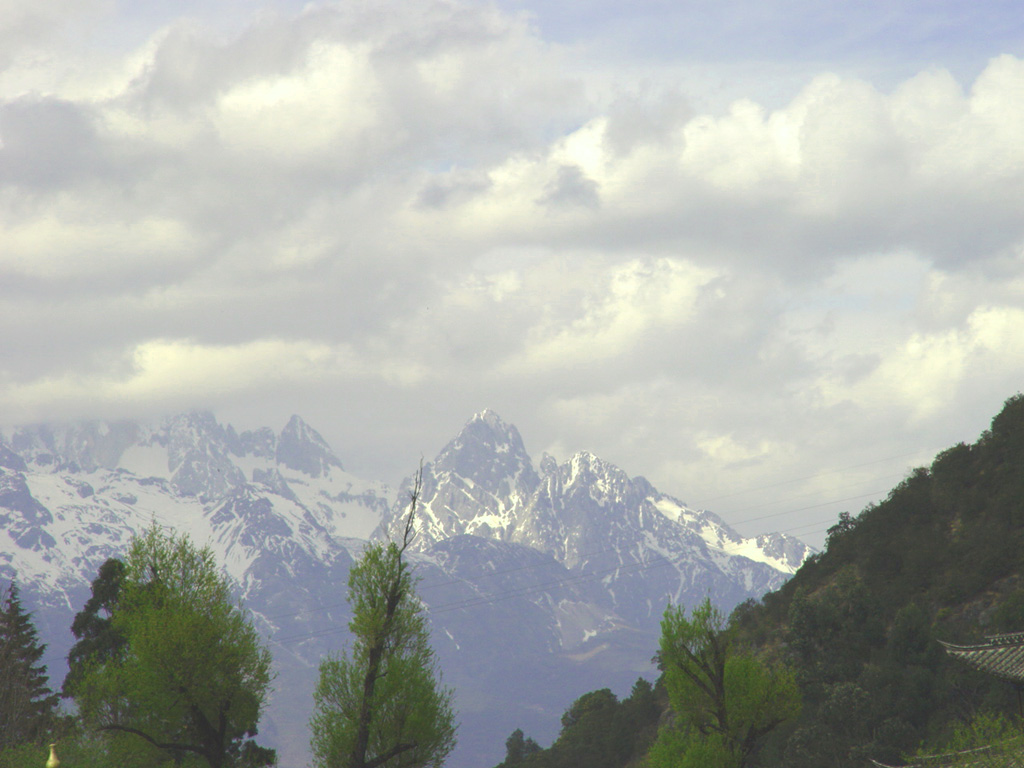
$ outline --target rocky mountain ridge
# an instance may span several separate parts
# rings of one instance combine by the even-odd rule
[[[808,551],[798,541],[784,538],[742,539],[711,513],[694,510],[587,453],[560,464],[546,455],[535,470],[516,429],[484,410],[426,467],[414,558],[446,680],[456,688],[463,722],[461,745],[452,766],[498,763],[505,736],[519,726],[540,737],[574,697],[595,685],[628,685],[649,668],[658,618],[668,599],[689,603],[711,593],[724,609],[780,584]],[[50,652],[48,664],[59,686],[72,616],[87,600],[89,583],[106,557],[122,555],[131,536],[156,523],[189,534],[197,544],[211,546],[270,642],[281,681],[262,730],[279,747],[284,768],[305,764],[307,727],[317,664],[324,654],[344,647],[349,614],[344,592],[349,567],[369,536],[384,536],[406,512],[407,494],[349,474],[321,436],[296,415],[279,433],[268,428],[239,432],[203,412],[177,415],[156,425],[122,422],[29,427],[0,433],[0,579],[17,578]]]
[[[679,500],[658,491],[644,477],[633,477],[589,452],[580,452],[561,464],[546,454],[537,473],[516,428],[503,422],[492,410],[475,415],[434,461],[424,465],[414,548],[428,553],[437,543],[458,535],[469,535],[522,545],[550,556],[572,573],[601,580],[609,596],[611,609],[632,622],[649,628],[656,624],[667,602],[698,602],[708,590],[726,605],[778,587],[806,558],[810,549],[796,539],[779,534],[742,538],[714,513],[689,508]],[[383,520],[378,536],[398,536],[404,520],[404,493]]]

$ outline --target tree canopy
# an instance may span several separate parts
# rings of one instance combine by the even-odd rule
[[[270,685],[270,654],[250,621],[232,599],[227,579],[219,573],[210,549],[196,549],[186,537],[165,533],[155,526],[144,535],[133,540],[124,567],[123,578],[110,614],[110,634],[104,629],[92,637],[108,637],[88,658],[71,688],[85,724],[102,731],[128,735],[177,759],[191,754],[212,767],[271,765],[274,755],[252,742]]]
[[[793,672],[780,664],[770,662],[736,646],[727,630],[724,616],[706,599],[687,616],[683,606],[668,606],[663,619],[659,655],[665,685],[676,722],[662,729],[652,754],[652,766],[720,766],[724,768],[740,768],[746,766],[766,735],[783,723],[795,717],[800,711],[800,694]]]
[[[62,686],[62,696],[73,697],[77,683],[90,665],[108,661],[116,657],[124,647],[125,637],[114,626],[112,618],[114,609],[120,594],[125,572],[124,561],[111,557],[101,565],[97,578],[91,583],[91,595],[84,607],[74,618],[71,629],[77,641],[71,649],[68,656],[69,671]]]
[[[516,729],[506,741],[506,758],[497,768],[509,768],[520,765],[524,768],[576,768],[581,765],[590,768],[620,768],[641,759],[653,740],[661,710],[653,685],[640,677],[633,686],[629,697],[621,701],[609,688],[601,689],[579,696],[563,715],[561,732],[549,749],[541,749],[532,738],[525,737],[522,729]]]

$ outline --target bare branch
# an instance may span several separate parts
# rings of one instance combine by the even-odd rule
[[[423,462],[421,458],[419,467],[414,479],[413,489],[410,493],[410,502],[408,515],[405,522],[402,543],[399,549],[399,555],[403,553],[411,541],[414,534],[414,521],[416,508],[418,503],[422,487],[423,477]]]

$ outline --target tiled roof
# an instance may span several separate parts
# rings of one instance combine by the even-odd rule
[[[1024,632],[989,636],[984,643],[970,646],[962,646],[944,643],[947,652],[978,669],[1016,683],[1024,683]]]
[[[910,763],[911,768],[929,768],[941,766],[958,766],[962,768],[969,766],[990,764],[979,762],[989,753],[993,752],[993,748],[989,746],[951,753],[920,756],[914,758],[915,762]],[[897,768],[872,759],[869,761],[878,768]],[[1005,763],[1009,766],[1016,765],[1016,763]]]

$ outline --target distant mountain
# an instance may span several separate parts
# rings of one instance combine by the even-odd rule
[[[779,586],[810,554],[809,548],[797,539],[777,534],[748,539],[741,537],[714,514],[689,508],[679,500],[660,492],[642,477],[630,478],[624,471],[584,451],[560,465],[546,454],[537,473],[516,428],[503,422],[492,410],[477,414],[423,471],[422,503],[417,521],[415,548],[429,553],[434,545],[457,535],[469,535],[522,545],[549,555],[576,577],[600,580],[607,608],[632,626],[652,629],[669,601],[694,605],[710,593],[722,604],[730,606]],[[385,518],[378,536],[397,536],[403,524],[407,494],[403,494]]]
[[[460,746],[450,762],[454,767],[497,763],[506,736],[517,726],[544,740],[563,708],[585,689],[610,685],[625,689],[642,673],[650,675],[658,618],[669,600],[693,603],[709,594],[725,609],[781,584],[810,553],[800,541],[779,535],[744,540],[710,512],[694,510],[586,452],[560,465],[546,455],[536,469],[514,427],[484,410],[426,467],[413,557],[447,683],[456,687],[461,720]],[[123,554],[130,538],[154,523],[187,532],[198,545],[209,545],[270,640],[278,672],[277,690],[262,729],[265,741],[278,745],[284,768],[305,765],[313,683],[321,656],[345,646],[349,611],[345,598],[348,569],[369,537],[393,534],[405,514],[409,494],[349,474],[321,436],[295,415],[279,433],[268,428],[239,432],[204,412],[193,412],[150,425],[126,421],[35,426],[0,433],[0,578],[17,578],[45,643],[54,686],[60,684],[73,616],[88,598],[89,584],[106,558]]]

